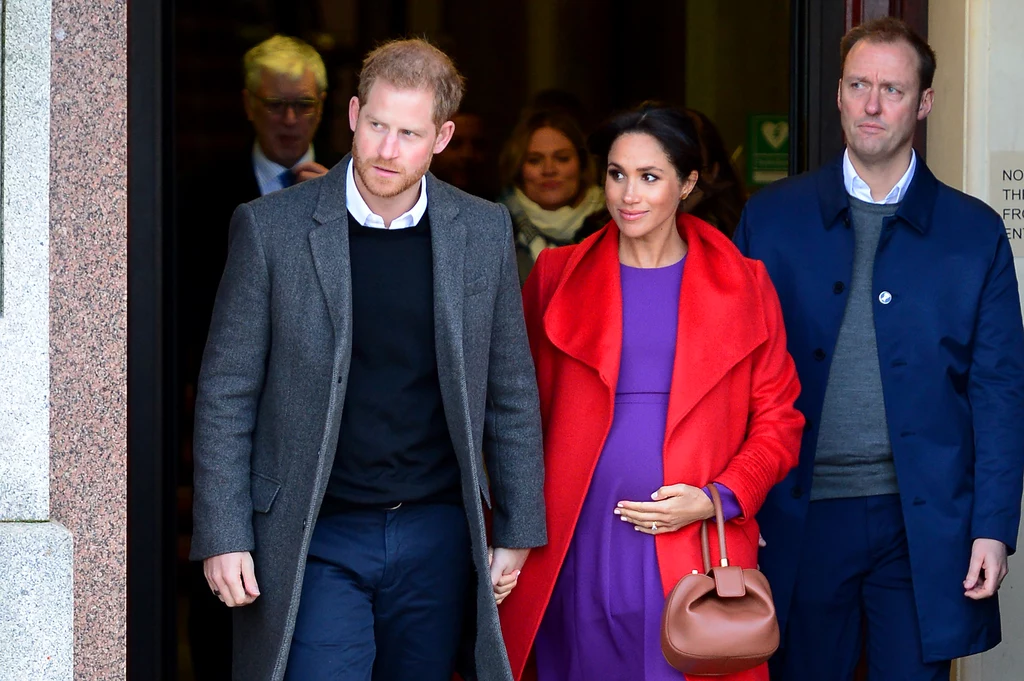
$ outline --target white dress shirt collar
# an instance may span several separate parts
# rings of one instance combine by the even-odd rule
[[[264,153],[257,140],[253,147],[252,156],[253,166],[259,188],[262,196],[274,191],[284,188],[280,175],[289,169],[269,159]],[[315,160],[314,147],[310,145],[305,154],[296,162],[296,166],[302,163]]]
[[[911,182],[916,168],[916,152],[912,150],[911,162],[906,172],[883,200],[879,201],[874,200],[869,186],[858,175],[852,163],[848,149],[844,151],[843,164],[844,185],[847,193],[857,199],[868,203],[881,204],[894,204],[902,201]]]
[[[419,223],[427,209],[427,187],[425,175],[420,179],[420,191],[418,200],[410,210],[394,219],[389,226],[385,226],[383,218],[372,212],[361,195],[355,182],[354,175],[354,158],[349,164],[347,171],[346,190],[346,198],[347,208],[360,225],[367,227],[386,229],[400,229],[412,227]]]

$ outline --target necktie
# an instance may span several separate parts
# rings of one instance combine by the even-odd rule
[[[278,177],[281,184],[282,188],[287,188],[291,186],[295,183],[295,175],[291,169],[287,169],[280,173]]]

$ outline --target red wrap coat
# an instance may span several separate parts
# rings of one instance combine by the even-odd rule
[[[797,464],[804,419],[793,406],[800,389],[793,361],[788,352],[778,297],[762,263],[743,257],[729,239],[702,220],[683,214],[677,225],[688,248],[679,304],[678,331],[663,453],[665,484],[684,483],[699,487],[718,481],[734,492],[743,514],[726,525],[730,563],[752,568],[757,565],[758,527],[754,517],[770,489]],[[540,392],[544,436],[548,545],[532,551],[514,590],[498,610],[514,678],[532,677],[528,664],[533,642],[564,560],[592,475],[612,423],[622,338],[622,304],[618,250],[619,231],[613,222],[578,245],[543,251],[524,287],[524,307]],[[663,589],[667,594],[682,576],[702,566],[697,522],[680,530],[655,536]],[[717,678],[726,681],[767,680],[766,665],[747,673]],[[609,507],[608,522],[619,522]],[[712,560],[718,561],[715,541]]]

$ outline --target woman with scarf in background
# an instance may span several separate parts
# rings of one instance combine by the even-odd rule
[[[527,111],[520,120],[501,154],[500,169],[502,183],[507,189],[499,201],[508,207],[513,221],[520,280],[524,282],[539,254],[546,248],[576,243],[601,228],[608,220],[603,190],[595,184],[595,163],[587,149],[585,136],[578,122],[567,111],[552,109],[533,109]]]

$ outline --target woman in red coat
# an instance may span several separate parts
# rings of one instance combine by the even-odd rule
[[[698,522],[714,514],[706,485],[715,484],[726,501],[728,546],[732,565],[756,567],[759,532],[754,517],[768,492],[797,462],[803,418],[792,406],[800,388],[786,342],[777,295],[761,263],[743,258],[727,237],[699,219],[678,213],[680,204],[697,183],[701,157],[691,119],[671,108],[646,105],[613,120],[594,137],[596,153],[607,160],[604,191],[613,221],[579,245],[543,251],[524,287],[524,306],[540,391],[544,433],[549,544],[533,551],[499,610],[513,675],[548,681],[652,681],[684,678],[660,654],[660,620],[664,598],[682,576],[702,567]],[[750,681],[767,679],[766,664],[753,670],[721,679]]]

